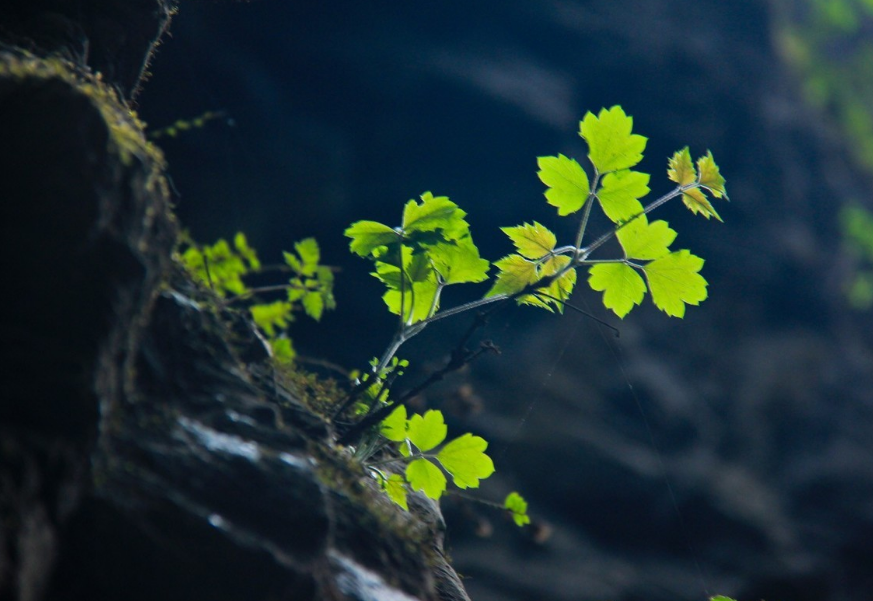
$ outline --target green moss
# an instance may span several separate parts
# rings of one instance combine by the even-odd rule
[[[144,134],[145,125],[138,116],[119,96],[115,89],[105,83],[99,73],[93,74],[82,70],[66,59],[55,56],[41,58],[22,50],[14,52],[0,52],[0,77],[21,80],[58,80],[66,83],[90,99],[102,116],[110,132],[110,149],[118,154],[123,164],[129,166],[136,159],[144,163],[152,163],[155,167],[155,175],[166,166],[163,154],[159,148],[147,140]],[[152,177],[145,185],[149,191],[157,184],[157,177]]]

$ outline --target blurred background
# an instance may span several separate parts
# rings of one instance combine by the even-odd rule
[[[663,0],[483,0],[479,2],[184,2],[137,102],[152,130],[211,111],[223,114],[200,128],[157,140],[168,156],[181,222],[202,243],[244,231],[263,259],[276,262],[295,240],[315,235],[325,263],[337,266],[337,310],[315,325],[302,317],[290,329],[300,356],[358,369],[385,347],[394,325],[367,264],[349,253],[343,229],[359,218],[398,224],[402,203],[428,190],[450,197],[464,208],[482,255],[494,261],[512,250],[499,227],[537,220],[569,240],[576,226],[544,203],[535,157],[563,153],[583,160],[587,148],[576,133],[583,114],[620,103],[649,142],[640,169],[652,174],[653,197],[669,190],[665,161],[685,144],[696,157],[712,149],[733,202],[716,205],[725,222],[707,221],[672,203],[656,213],[680,233],[675,246],[705,257],[710,298],[679,321],[657,311],[648,300],[622,322],[603,308],[598,294],[580,285],[573,301],[621,330],[620,339],[585,316],[518,308],[497,314],[483,333],[503,350],[426,394],[421,403],[453,412],[453,431],[474,431],[487,438],[499,472],[478,493],[496,501],[514,488],[527,497],[535,527],[520,531],[488,508],[453,497],[442,502],[449,526],[447,546],[473,600],[699,600],[716,593],[774,601],[844,601],[870,598],[873,580],[873,304],[873,228],[866,209],[873,209],[873,3],[869,0],[765,0],[676,2]],[[469,320],[463,316],[434,326],[400,353],[413,362],[408,385],[443,361]],[[471,285],[443,296],[444,308],[482,295],[486,288]]]

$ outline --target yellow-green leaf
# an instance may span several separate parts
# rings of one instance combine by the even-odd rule
[[[402,228],[405,233],[420,232],[432,232],[441,229],[449,240],[468,232],[468,226],[464,218],[467,214],[447,197],[443,196],[434,197],[430,192],[426,192],[420,196],[421,200],[420,204],[414,200],[408,201],[404,208]]]
[[[383,488],[390,499],[405,510],[409,511],[407,500],[407,496],[406,481],[399,475],[395,474],[391,474],[387,479],[382,482]]]
[[[556,236],[547,228],[536,221],[531,224],[526,223],[520,226],[512,227],[503,227],[501,229],[512,241],[520,255],[528,259],[535,260],[539,259],[548,254],[556,246]]]
[[[488,278],[487,274],[490,264],[487,260],[481,258],[478,250],[468,235],[453,243],[439,244],[426,249],[427,256],[433,261],[433,265],[447,285],[468,282],[474,283],[483,281]]]
[[[447,429],[442,412],[437,410],[429,410],[423,415],[415,414],[408,420],[407,431],[407,437],[420,451],[425,452],[431,450],[445,440],[447,433]]]
[[[445,490],[447,481],[445,476],[439,468],[430,461],[426,459],[421,458],[413,461],[406,467],[406,479],[414,491],[423,491],[425,495],[434,500],[439,499]]]
[[[266,333],[269,338],[273,338],[276,334],[276,330],[285,330],[293,318],[291,314],[292,306],[289,302],[277,301],[272,303],[255,305],[250,308],[253,321]]]
[[[589,111],[580,123],[580,136],[585,139],[589,147],[589,158],[600,174],[629,168],[639,163],[648,138],[632,133],[633,119],[625,114],[622,108],[617,105],[607,109],[601,109],[597,117]]]
[[[504,503],[504,508],[510,512],[516,525],[520,527],[530,523],[530,519],[527,514],[528,504],[522,496],[516,492],[511,492],[506,496]]]
[[[676,238],[676,232],[668,226],[666,221],[660,220],[649,223],[646,216],[643,215],[628,223],[617,231],[617,237],[626,254],[630,258],[645,260],[654,260],[669,253],[669,246]]]
[[[668,162],[668,178],[681,186],[684,186],[695,182],[697,178],[697,174],[692,161],[688,146],[675,152]]]
[[[593,290],[604,292],[603,299],[604,306],[612,311],[621,318],[628,314],[633,307],[640,304],[646,292],[646,285],[642,278],[635,269],[623,263],[600,263],[592,266],[589,271],[589,284]]]
[[[366,257],[375,249],[379,247],[393,244],[399,242],[400,238],[400,234],[390,227],[386,225],[373,221],[362,220],[354,223],[344,231],[344,236],[351,238],[350,249],[352,252],[362,257]]]
[[[695,214],[701,214],[708,219],[713,216],[720,221],[723,221],[710,202],[699,188],[690,188],[683,193],[682,198],[684,205]]]
[[[523,290],[526,286],[535,282],[539,279],[536,263],[528,260],[519,255],[510,255],[493,263],[499,270],[496,282],[486,295],[486,297],[501,294],[506,294],[510,295]]]
[[[462,489],[467,488],[478,488],[480,479],[485,479],[495,472],[492,460],[484,452],[488,444],[483,438],[467,433],[446,444],[437,455],[437,458],[446,470],[452,475],[455,485]]]
[[[537,174],[540,180],[548,186],[545,194],[548,204],[557,207],[559,215],[565,216],[575,212],[582,208],[588,197],[590,192],[588,176],[576,160],[560,154],[557,156],[541,157],[537,159],[539,170]]]
[[[405,405],[399,405],[382,421],[380,429],[383,436],[388,439],[395,442],[403,442],[407,437],[407,411]]]
[[[290,339],[285,336],[269,340],[273,359],[280,364],[288,364],[292,362],[296,355],[296,353]]]
[[[320,322],[324,308],[324,298],[320,292],[307,292],[302,298],[302,302],[306,314],[315,320]]]
[[[646,265],[644,269],[647,277],[653,301],[657,307],[669,315],[680,318],[684,317],[686,304],[697,305],[707,298],[707,282],[699,273],[704,263],[703,259],[692,254],[687,250],[680,250],[660,258]]]
[[[602,187],[598,190],[597,195],[604,213],[615,223],[627,221],[633,217],[642,213],[644,209],[639,199],[645,196],[650,190],[648,186],[650,178],[648,174],[630,170],[623,170],[606,174],[602,180]]]
[[[711,151],[708,151],[706,155],[697,160],[697,166],[699,173],[699,184],[710,191],[715,198],[727,197],[725,189],[725,180],[721,175],[719,169],[714,160]]]

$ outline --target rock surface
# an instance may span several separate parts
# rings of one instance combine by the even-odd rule
[[[466,600],[466,592],[441,551],[444,524],[437,506],[413,497],[409,514],[394,506],[345,452],[334,447],[329,426],[301,400],[303,391],[285,389],[267,368],[254,366],[268,354],[249,324],[209,308],[209,295],[192,284],[171,260],[177,233],[161,152],[145,140],[141,124],[124,99],[135,92],[153,47],[167,25],[172,6],[160,0],[90,2],[72,12],[65,2],[4,2],[0,63],[0,196],[3,208],[3,251],[8,260],[7,309],[1,314],[6,367],[0,413],[0,599],[23,601],[90,599],[96,600],[283,599],[306,600]]]

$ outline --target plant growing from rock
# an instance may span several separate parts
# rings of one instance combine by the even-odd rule
[[[382,299],[397,319],[396,330],[388,346],[337,411],[337,417],[354,404],[363,416],[340,437],[341,443],[354,444],[381,422],[377,435],[396,444],[401,456],[370,465],[389,497],[405,508],[408,488],[438,500],[446,489],[445,470],[459,488],[475,488],[495,470],[484,439],[467,433],[443,445],[447,433],[442,412],[435,410],[409,417],[405,405],[421,388],[466,364],[489,349],[487,345],[471,352],[464,347],[487,314],[497,306],[512,301],[562,314],[576,285],[578,268],[588,269],[588,286],[601,293],[604,305],[622,319],[650,293],[655,305],[670,316],[683,318],[687,305],[697,305],[707,297],[707,282],[700,273],[705,261],[686,249],[671,250],[677,234],[665,220],[649,221],[648,214],[677,196],[692,213],[721,220],[710,198],[727,198],[723,178],[710,152],[693,162],[687,147],[676,152],[668,161],[667,177],[676,184],[671,191],[645,205],[642,200],[649,192],[650,175],[632,169],[642,160],[647,138],[632,132],[633,121],[618,105],[595,114],[588,112],[580,123],[579,135],[587,142],[590,173],[576,160],[562,154],[538,158],[538,177],[546,185],[545,198],[561,217],[577,216],[576,235],[571,244],[559,245],[555,234],[536,221],[502,229],[515,247],[515,252],[493,263],[498,272],[484,298],[441,311],[442,294],[448,286],[486,282],[490,263],[481,257],[471,235],[465,212],[447,197],[427,192],[405,204],[398,227],[367,220],[355,222],[345,232],[353,253],[374,263],[373,275],[386,287]],[[391,399],[385,384],[399,348],[433,322],[468,311],[477,311],[477,318],[442,370],[396,400]],[[614,226],[589,242],[587,236],[589,218],[595,204]],[[526,502],[514,492],[503,504],[520,524],[526,521]],[[596,251],[615,238],[621,247],[620,255],[601,257]],[[379,468],[392,463],[406,465],[402,473],[386,474]],[[373,401],[361,408],[358,398],[367,393]],[[363,444],[372,449],[372,438]]]

